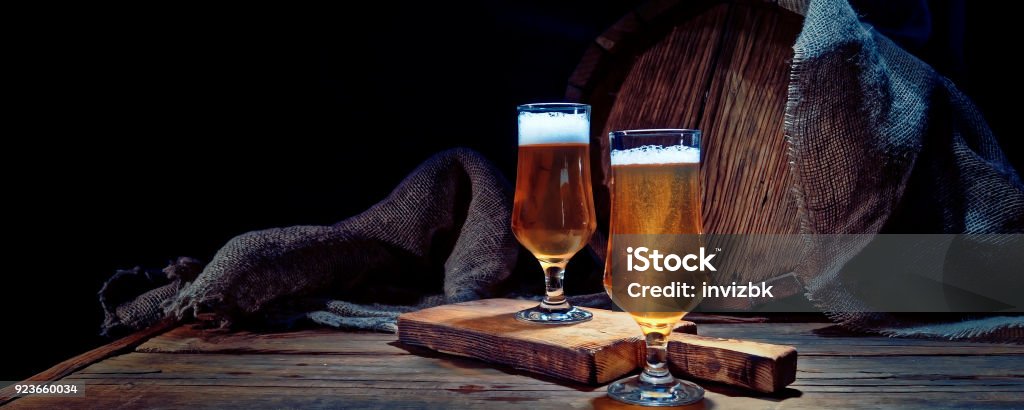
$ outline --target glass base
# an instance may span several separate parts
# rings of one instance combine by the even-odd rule
[[[591,312],[572,306],[567,309],[560,310],[543,308],[542,304],[538,306],[520,311],[515,314],[515,318],[520,321],[543,324],[572,324],[585,322],[591,320],[593,316]]]
[[[680,406],[695,403],[703,399],[705,391],[702,387],[687,381],[675,379],[675,383],[660,385],[641,383],[638,375],[612,383],[607,389],[608,396],[616,400],[630,404],[645,406]]]

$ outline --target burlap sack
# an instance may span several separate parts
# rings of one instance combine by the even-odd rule
[[[796,271],[806,286],[810,298],[837,321],[848,326],[897,335],[984,339],[992,336],[1020,340],[1024,322],[1020,316],[957,322],[944,327],[930,324],[927,316],[871,313],[872,307],[852,292],[844,280],[843,268],[870,243],[870,235],[859,236],[860,240],[828,241],[823,234],[932,233],[1024,233],[1024,185],[1007,160],[978,110],[950,81],[858,19],[854,10],[845,0],[814,0],[807,5],[804,26],[795,44],[785,128],[788,137],[801,230],[808,237],[810,250]],[[930,318],[950,320],[952,315],[939,315]],[[970,273],[984,276],[984,268]],[[945,329],[939,334],[927,330]]]
[[[297,226],[244,233],[228,242],[199,275],[174,276],[171,282],[135,298],[137,287],[124,287],[136,275],[153,276],[141,271],[121,272],[107,284],[101,294],[107,317],[104,328],[107,333],[123,328],[139,328],[169,314],[183,317],[199,312],[215,312],[225,325],[237,319],[284,321],[306,318],[325,325],[394,331],[395,320],[401,312],[444,303],[451,303],[492,296],[492,288],[506,278],[515,264],[518,246],[509,228],[511,199],[508,182],[490,163],[471,150],[457,149],[437,154],[410,174],[385,200],[361,214],[331,226]],[[181,270],[177,263],[165,271]]]

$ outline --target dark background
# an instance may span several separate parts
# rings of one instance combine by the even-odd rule
[[[27,24],[12,37],[14,53],[6,59],[20,70],[8,80],[18,93],[7,138],[26,147],[3,150],[12,240],[4,283],[5,347],[0,380],[19,380],[106,341],[96,335],[102,316],[94,293],[114,270],[138,265],[159,268],[175,256],[190,255],[206,260],[230,237],[248,230],[295,224],[329,224],[361,211],[385,196],[402,177],[429,155],[447,147],[470,146],[491,159],[512,179],[516,157],[515,104],[562,100],[567,80],[587,45],[638,1],[500,1],[458,4],[445,2],[359,2],[336,9],[170,8],[148,5],[135,8],[38,10],[9,16]],[[979,104],[1018,169],[1024,164],[1010,106],[999,100],[1019,93],[1012,66],[1001,59],[1016,48],[1016,17],[987,2],[860,2],[863,16],[949,76]]]

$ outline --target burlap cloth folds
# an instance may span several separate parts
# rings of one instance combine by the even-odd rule
[[[509,229],[511,200],[508,184],[498,171],[476,153],[463,149],[441,152],[411,173],[385,200],[361,214],[331,226],[299,226],[246,233],[228,242],[204,269],[196,260],[181,258],[161,273],[138,269],[118,272],[99,293],[106,315],[104,333],[140,328],[167,315],[182,317],[199,312],[214,312],[226,324],[242,319],[283,324],[302,319],[332,326],[395,331],[395,318],[402,312],[434,305],[502,295],[495,288],[509,277],[519,247]],[[859,20],[844,0],[815,0],[808,5],[797,0],[779,3],[807,16],[796,43],[785,123],[803,234],[900,232],[907,229],[928,233],[1007,233],[1024,231],[1024,185],[1009,164],[977,109],[952,83]],[[820,243],[809,239],[807,256],[796,272],[807,286],[808,297],[840,323],[892,335],[987,340],[1024,341],[1024,321],[1019,317],[1000,317],[940,324],[883,314],[856,313],[870,310],[843,286],[842,269],[867,243]],[[608,304],[601,294],[576,298],[583,305]]]
[[[517,256],[517,243],[509,228],[511,198],[508,183],[500,172],[478,154],[463,148],[439,153],[417,168],[383,201],[359,215],[330,226],[298,226],[245,233],[229,241],[197,275],[175,275],[171,282],[135,298],[123,284],[134,275],[120,271],[100,292],[106,315],[104,330],[107,334],[120,328],[137,328],[170,313],[181,317],[201,311],[216,313],[227,324],[235,318],[257,318],[273,321],[288,321],[303,317],[325,325],[394,331],[397,314],[418,308],[491,296],[491,289],[508,276]],[[165,271],[184,271],[183,265],[197,266],[188,259],[181,259]]]
[[[845,0],[815,0],[806,5],[804,26],[795,44],[785,124],[802,233],[807,235],[809,251],[795,271],[806,285],[809,297],[835,320],[846,325],[896,336],[927,336],[962,339],[1024,341],[1024,318],[1017,316],[977,320],[964,316],[948,327],[931,323],[920,316],[870,313],[873,309],[845,285],[843,268],[870,243],[870,235],[860,236],[864,240],[829,242],[824,234],[929,233],[1024,233],[1024,186],[1001,150],[977,108],[951,82],[869,26],[859,22],[856,13]],[[985,275],[981,267],[970,274]]]

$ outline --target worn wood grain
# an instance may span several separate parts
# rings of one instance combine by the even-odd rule
[[[201,352],[224,353],[296,353],[331,354],[396,353],[384,343],[394,341],[394,335],[376,332],[340,332],[334,329],[309,329],[286,332],[255,332],[240,330],[208,329],[192,324],[186,324],[166,332],[139,345],[134,351],[156,353],[192,353]],[[980,348],[995,354],[1011,354],[1024,352],[1019,346],[977,343],[923,340],[893,339],[879,336],[833,337],[824,337],[813,334],[816,329],[832,328],[830,323],[772,323],[768,325],[773,332],[759,334],[750,330],[749,323],[757,327],[769,321],[767,317],[741,317],[692,313],[685,318],[698,320],[702,329],[711,329],[717,335],[724,337],[742,338],[751,335],[764,342],[781,344],[808,343],[814,339],[814,346],[802,350],[801,354],[826,354],[830,352],[845,354],[881,354],[871,346],[885,346],[898,348],[891,353],[896,355],[919,354],[943,354],[954,354],[959,349],[967,348],[976,353]],[[849,345],[855,350],[840,352],[830,346]],[[382,343],[367,343],[378,340]],[[723,322],[730,326],[719,326]]]
[[[885,336],[856,334],[834,329],[834,325],[823,323],[775,323],[753,324],[700,324],[700,335],[762,342],[797,347],[802,361],[814,356],[877,356],[881,357],[894,356],[1004,356],[1015,357],[1024,355],[1024,346],[1011,344],[976,343],[958,341],[891,338]],[[1023,356],[1016,360],[1024,360]]]
[[[261,364],[234,355],[206,354],[167,355],[163,354],[129,354],[67,377],[68,381],[83,381],[88,385],[120,383],[130,379],[137,383],[176,385],[223,385],[313,387],[358,387],[408,384],[410,388],[451,388],[469,383],[501,385],[501,389],[527,391],[559,391],[570,389],[581,391],[595,391],[600,388],[576,384],[553,383],[551,379],[528,377],[507,377],[528,375],[502,366],[495,366],[459,357],[408,355],[398,359],[388,359],[389,365],[374,368],[368,359],[354,362],[341,357],[323,357],[295,355],[277,356],[254,356],[267,361]],[[937,391],[954,391],[968,389],[979,391],[1011,391],[1023,388],[1024,383],[1012,361],[981,358],[957,359],[960,368],[937,374],[928,374],[927,369],[936,369],[937,360],[902,358],[888,362],[882,358],[861,357],[842,361],[845,365],[831,366],[836,359],[810,358],[806,369],[801,368],[800,380],[791,386],[806,393],[820,391],[857,391],[866,386],[874,386],[886,391],[916,391],[925,386]],[[728,388],[736,392],[748,391],[712,383],[706,385],[715,388]]]
[[[173,320],[164,320],[151,327],[137,332],[108,344],[71,358],[25,380],[37,382],[57,380],[91,364],[120,353],[128,351],[147,340],[177,326]],[[16,397],[12,386],[8,386],[0,390],[0,404],[7,403]]]
[[[637,345],[641,339],[641,333],[635,321],[628,314],[590,308],[595,317],[591,321],[567,326],[551,326],[526,323],[515,320],[512,314],[516,311],[535,306],[537,302],[506,299],[489,299],[437,307],[401,315],[398,322],[398,337],[401,342],[452,354],[477,358],[563,379],[583,383],[597,384],[612,381],[636,369],[639,363]],[[684,331],[695,332],[695,325],[686,321]]]
[[[327,337],[319,332],[302,331],[279,334],[247,333],[236,339],[221,331],[186,327],[154,337],[152,346],[175,346],[180,339],[204,341],[187,345],[196,352],[153,353],[139,352],[110,357],[76,372],[67,378],[86,382],[86,397],[66,398],[22,397],[7,405],[11,408],[390,408],[627,408],[605,397],[604,388],[563,383],[476,360],[437,353],[396,343],[396,335],[360,332],[339,332],[337,352],[330,352],[331,342],[311,343],[317,353],[305,354],[281,345],[282,341]],[[1012,408],[1019,407],[1022,387],[1020,346],[950,343],[961,350],[962,356],[936,356],[922,355],[876,356],[867,351],[801,357],[796,382],[774,395],[760,395],[711,382],[700,382],[708,391],[703,408],[944,408]],[[775,342],[792,339],[801,353],[822,341],[840,342],[866,340],[879,344],[889,341],[897,352],[941,342],[867,337],[825,336],[813,333],[828,324],[755,323],[701,325],[701,332],[708,336]],[[248,342],[253,348],[209,353],[202,350],[216,346],[216,342],[231,344]]]
[[[252,353],[281,354],[331,354],[335,355],[372,354],[398,354],[403,352],[386,344],[395,340],[394,334],[371,332],[340,332],[335,329],[310,329],[287,332],[265,332],[235,331],[220,329],[204,329],[195,325],[184,325],[150,340],[136,347],[135,351],[151,353],[229,353],[248,354]],[[359,338],[353,338],[352,334],[359,334]]]
[[[564,391],[556,392],[507,392],[491,390],[487,385],[467,384],[456,391],[441,389],[418,389],[413,386],[390,388],[316,388],[221,386],[181,386],[140,384],[93,386],[86,405],[83,398],[69,398],[57,399],[37,397],[18,400],[10,408],[17,409],[90,408],[115,409],[158,408],[223,409],[282,408],[324,409],[331,408],[441,409],[462,408],[513,409],[529,408],[542,409],[637,409],[606,398],[603,390],[591,392]],[[696,408],[775,408],[780,409],[865,408],[952,408],[958,406],[971,409],[1014,408],[1019,396],[1018,392],[938,392],[927,394],[920,392],[869,394],[822,393],[810,401],[802,397],[769,399],[730,395],[710,391]]]
[[[731,7],[717,63],[712,74],[699,126],[706,136],[704,143],[704,164],[702,170],[704,222],[708,232],[714,234],[795,234],[799,232],[796,203],[792,195],[793,189],[783,123],[793,43],[799,31],[801,19],[790,12],[769,6],[739,3]],[[777,278],[796,269],[799,254],[777,251],[786,247],[775,246],[763,237],[752,240],[742,236],[714,235],[709,241],[741,258],[724,257],[719,263],[723,272],[732,272],[736,281],[759,281]],[[731,298],[711,301],[704,307],[746,309],[764,300]],[[784,297],[803,292],[803,287],[794,279],[795,286],[775,286],[776,297]]]
[[[738,3],[731,6],[718,55],[718,60],[710,75],[703,115],[698,126],[705,134],[704,149],[703,183],[706,188],[703,204],[705,225],[711,233],[754,234],[789,234],[798,232],[795,204],[791,197],[791,180],[783,123],[793,43],[800,29],[801,18],[787,11],[764,5]],[[788,272],[792,267],[784,266],[777,274]],[[758,264],[767,262],[756,257]]]
[[[684,334],[673,334],[668,344],[668,354],[673,374],[678,376],[720,382],[765,393],[778,392],[795,380],[797,369],[797,352],[795,348],[788,346]]]

